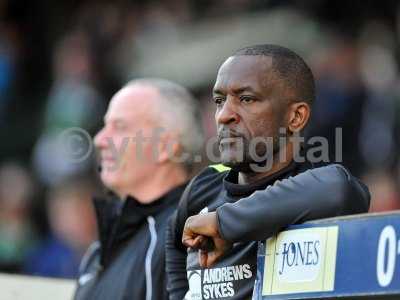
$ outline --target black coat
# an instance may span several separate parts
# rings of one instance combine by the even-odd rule
[[[118,300],[127,299],[150,300],[159,300],[168,299],[166,288],[165,267],[165,254],[164,250],[166,225],[170,216],[175,210],[185,185],[174,189],[156,201],[146,205],[140,203],[131,197],[123,202],[118,199],[94,199],[94,205],[96,210],[100,240],[92,244],[82,260],[78,282],[78,286],[75,295],[75,300],[92,299]]]
[[[370,195],[367,187],[354,177],[343,166],[335,164],[313,169],[310,163],[293,163],[273,174],[254,183],[244,185],[238,184],[238,172],[217,166],[207,168],[190,182],[183,195],[176,214],[171,219],[168,229],[166,247],[166,268],[168,276],[168,286],[170,300],[195,299],[223,299],[242,300],[251,298],[256,272],[258,241],[263,241],[292,224],[296,224],[315,219],[367,212],[369,207]],[[183,246],[181,242],[185,221],[189,216],[208,211],[216,211],[219,232],[224,239],[233,242],[233,247],[212,268],[201,268],[198,263],[198,253]]]

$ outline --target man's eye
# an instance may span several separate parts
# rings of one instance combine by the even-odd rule
[[[255,101],[256,100],[252,97],[248,96],[241,96],[240,99],[241,102],[246,103],[251,103]]]
[[[214,100],[215,104],[218,106],[222,105],[224,101],[225,100],[221,97],[215,97]]]

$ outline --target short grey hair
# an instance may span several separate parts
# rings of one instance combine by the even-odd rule
[[[204,133],[200,113],[199,103],[187,89],[180,85],[169,80],[158,78],[142,78],[140,79],[135,79],[128,82],[124,87],[133,86],[147,86],[155,88],[159,93],[162,98],[161,104],[162,106],[157,113],[156,118],[158,119],[162,118],[164,127],[164,124],[169,129],[175,129],[179,134],[181,144],[186,153],[193,154],[201,153],[204,145]]]

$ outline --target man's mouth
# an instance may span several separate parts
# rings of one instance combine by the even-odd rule
[[[218,141],[220,145],[228,145],[236,142],[243,139],[243,136],[240,134],[234,131],[228,130],[223,130],[218,133]]]
[[[101,154],[100,157],[100,161],[101,165],[106,165],[115,164],[117,160],[116,159],[113,155],[109,154]]]
[[[225,137],[227,138],[222,138],[219,140],[219,144],[222,145],[229,145],[237,142],[243,138],[239,137]]]

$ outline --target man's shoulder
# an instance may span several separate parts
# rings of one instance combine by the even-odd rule
[[[222,182],[221,181],[230,170],[230,168],[221,164],[214,164],[206,167],[198,174],[194,177],[194,180],[196,184],[200,183],[204,183],[218,181]]]
[[[192,194],[198,192],[204,192],[217,189],[221,187],[223,180],[227,173],[231,169],[221,164],[218,165],[211,165],[205,168],[196,176],[194,178],[190,188]]]
[[[307,168],[300,171],[299,174],[306,172],[307,172],[314,175],[315,176],[333,176],[338,178],[345,179],[351,176],[352,176],[350,172],[347,168],[340,164],[336,163],[328,163],[322,166]]]
[[[184,202],[184,206],[187,207],[188,211],[192,214],[196,213],[207,205],[215,199],[220,192],[222,188],[224,178],[231,168],[229,168],[222,165],[210,165],[202,170],[198,175],[196,175],[188,185],[186,190],[182,198]]]
[[[350,172],[345,166],[337,163],[326,164],[326,165],[306,170],[298,175],[300,176],[292,177],[292,184],[295,180],[297,185],[305,186],[309,186],[313,191],[321,185],[326,193],[328,189],[332,189],[333,194],[341,193],[344,195],[351,195],[353,198],[358,196],[366,200],[364,201],[369,207],[370,194],[367,186]]]

